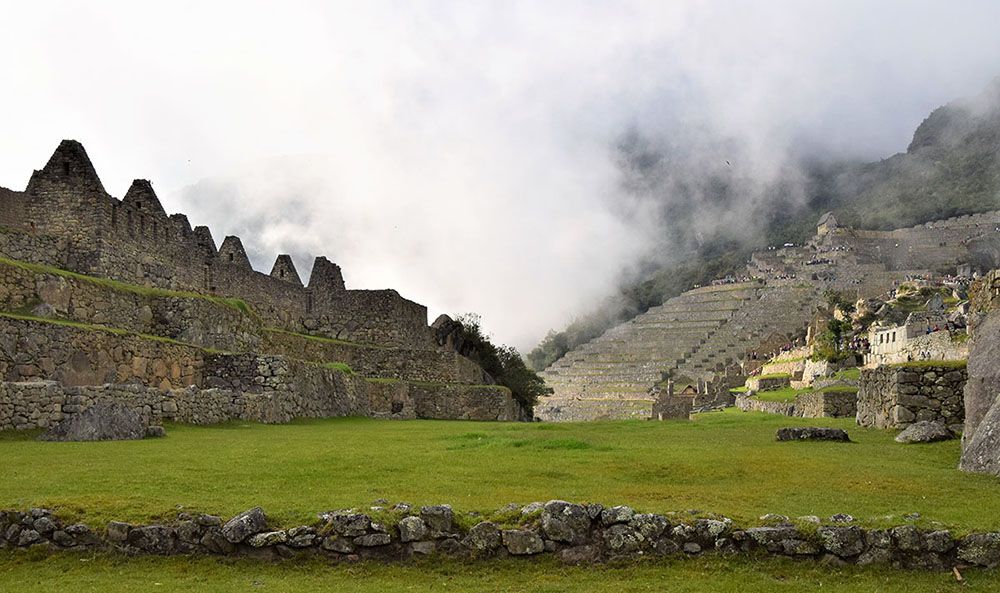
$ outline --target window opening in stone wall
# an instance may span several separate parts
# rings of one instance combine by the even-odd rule
[[[113,206],[111,216],[111,223],[114,227],[115,226],[117,225],[117,206]]]
[[[282,270],[280,271],[279,272],[279,276],[280,278],[284,278],[285,274],[283,270]]]
[[[68,161],[64,161],[63,164],[63,171],[64,175],[69,175],[70,173],[70,164]]]
[[[228,256],[229,263],[230,262],[234,262],[234,254],[232,253],[231,252]]]

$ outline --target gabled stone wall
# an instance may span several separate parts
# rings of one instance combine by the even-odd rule
[[[136,179],[121,202],[106,192],[83,147],[76,141],[63,141],[43,169],[33,174],[25,192],[0,191],[0,224],[20,231],[0,238],[0,256],[51,265],[73,271],[141,285],[200,292],[241,298],[253,306],[267,323],[293,331],[303,331],[336,338],[396,346],[432,348],[425,307],[403,298],[393,290],[345,290],[339,269],[324,258],[316,259],[321,270],[315,286],[303,287],[290,257],[279,255],[272,276],[254,270],[237,259],[231,244],[220,254],[207,227],[191,227],[185,215],[166,215],[149,181]],[[35,236],[49,237],[40,242]]]

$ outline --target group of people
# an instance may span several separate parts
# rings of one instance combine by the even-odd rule
[[[748,282],[755,280],[755,278],[749,275],[734,276],[730,275],[723,278],[713,280],[710,284],[714,286],[734,284]]]
[[[856,335],[849,340],[848,345],[850,351],[860,354],[865,354],[869,352],[870,347],[870,343],[867,337]]]

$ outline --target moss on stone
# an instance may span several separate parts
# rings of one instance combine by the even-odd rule
[[[187,291],[179,291],[153,287],[140,286],[119,281],[91,276],[46,265],[30,263],[0,257],[0,264],[18,268],[38,274],[46,274],[59,276],[88,283],[121,292],[127,292],[146,297],[179,298],[195,298],[205,300],[223,306],[234,309],[245,315],[257,317],[255,313],[243,299],[216,296]]]

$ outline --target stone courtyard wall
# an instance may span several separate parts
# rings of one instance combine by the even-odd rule
[[[506,388],[499,386],[424,385],[403,382],[371,382],[360,377],[318,367],[288,374],[281,369],[288,361],[279,360],[255,362],[265,369],[259,376],[269,375],[267,385],[254,390],[191,387],[166,390],[134,384],[113,384],[66,387],[54,381],[0,382],[0,431],[47,428],[102,401],[114,401],[138,412],[151,423],[158,424],[164,421],[204,425],[236,420],[275,424],[286,423],[298,418],[322,418],[352,416],[398,419],[428,419],[494,421],[516,421],[525,419]]]
[[[857,394],[846,392],[812,392],[798,395],[793,402],[765,401],[746,395],[740,395],[736,397],[736,407],[743,411],[755,411],[795,417],[812,418],[835,417],[855,417],[857,410]]]
[[[949,426],[963,424],[965,415],[963,392],[968,376],[966,366],[923,364],[883,366],[872,369],[862,369],[858,394],[857,423],[862,426],[881,428],[902,428],[918,421],[937,421]]]

